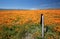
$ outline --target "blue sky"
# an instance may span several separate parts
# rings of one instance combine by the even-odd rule
[[[60,0],[0,0],[0,8],[3,9],[42,9],[55,8],[60,8]]]

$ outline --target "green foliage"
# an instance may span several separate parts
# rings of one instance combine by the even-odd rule
[[[42,27],[41,24],[37,23],[27,23],[22,25],[18,24],[11,25],[11,27],[6,27],[9,25],[5,24],[1,25],[0,26],[2,26],[2,30],[0,32],[0,39],[20,39],[24,38],[25,39],[26,35],[26,33],[28,33],[33,34],[31,35],[35,37],[32,38],[38,39],[42,39],[41,36],[42,32],[40,31],[42,31]],[[44,39],[48,39],[49,36],[50,38],[51,39],[53,38],[54,39],[60,39],[59,35],[60,37],[60,35],[56,33],[60,33],[58,32],[56,32],[52,29],[56,26],[54,25],[45,25],[48,27],[48,31],[46,32],[45,33]],[[17,20],[15,23],[18,22]],[[57,35],[58,37],[55,36]],[[39,33],[36,33],[37,32]],[[37,34],[38,35],[36,35],[36,34]],[[35,35],[34,35],[34,34],[35,34]]]

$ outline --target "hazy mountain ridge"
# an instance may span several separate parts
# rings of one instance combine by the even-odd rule
[[[1,10],[60,10],[60,8],[50,8],[48,9],[0,9]]]

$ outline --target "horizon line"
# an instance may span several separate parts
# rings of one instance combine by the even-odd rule
[[[35,8],[27,9],[10,9],[4,8],[0,8],[0,10],[46,10],[46,9],[39,9]],[[60,8],[47,8],[47,11],[48,10],[52,9],[52,10],[56,9],[60,10]]]

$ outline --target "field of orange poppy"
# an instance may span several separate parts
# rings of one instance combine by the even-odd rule
[[[55,31],[60,32],[60,10],[0,10],[0,24],[1,25],[5,24],[9,25],[6,27],[10,27],[8,28],[13,27],[10,25],[18,24],[22,25],[30,22],[32,23],[36,23],[36,24],[40,23],[41,18],[41,14],[45,15],[44,16],[44,24],[47,25],[55,25],[54,30]],[[3,26],[0,26],[0,30],[1,30],[1,27]],[[26,26],[26,28],[27,28],[27,27]],[[17,28],[17,30],[18,30],[18,29]]]
[[[8,23],[12,21],[12,20],[16,20],[17,17],[19,17],[22,22],[21,24],[24,23],[29,22],[27,21],[31,20],[35,23],[36,23],[40,22],[40,18],[41,14],[44,14],[44,18],[45,24],[50,24],[55,23],[59,24],[60,22],[60,10],[0,10],[0,24],[3,23]]]

